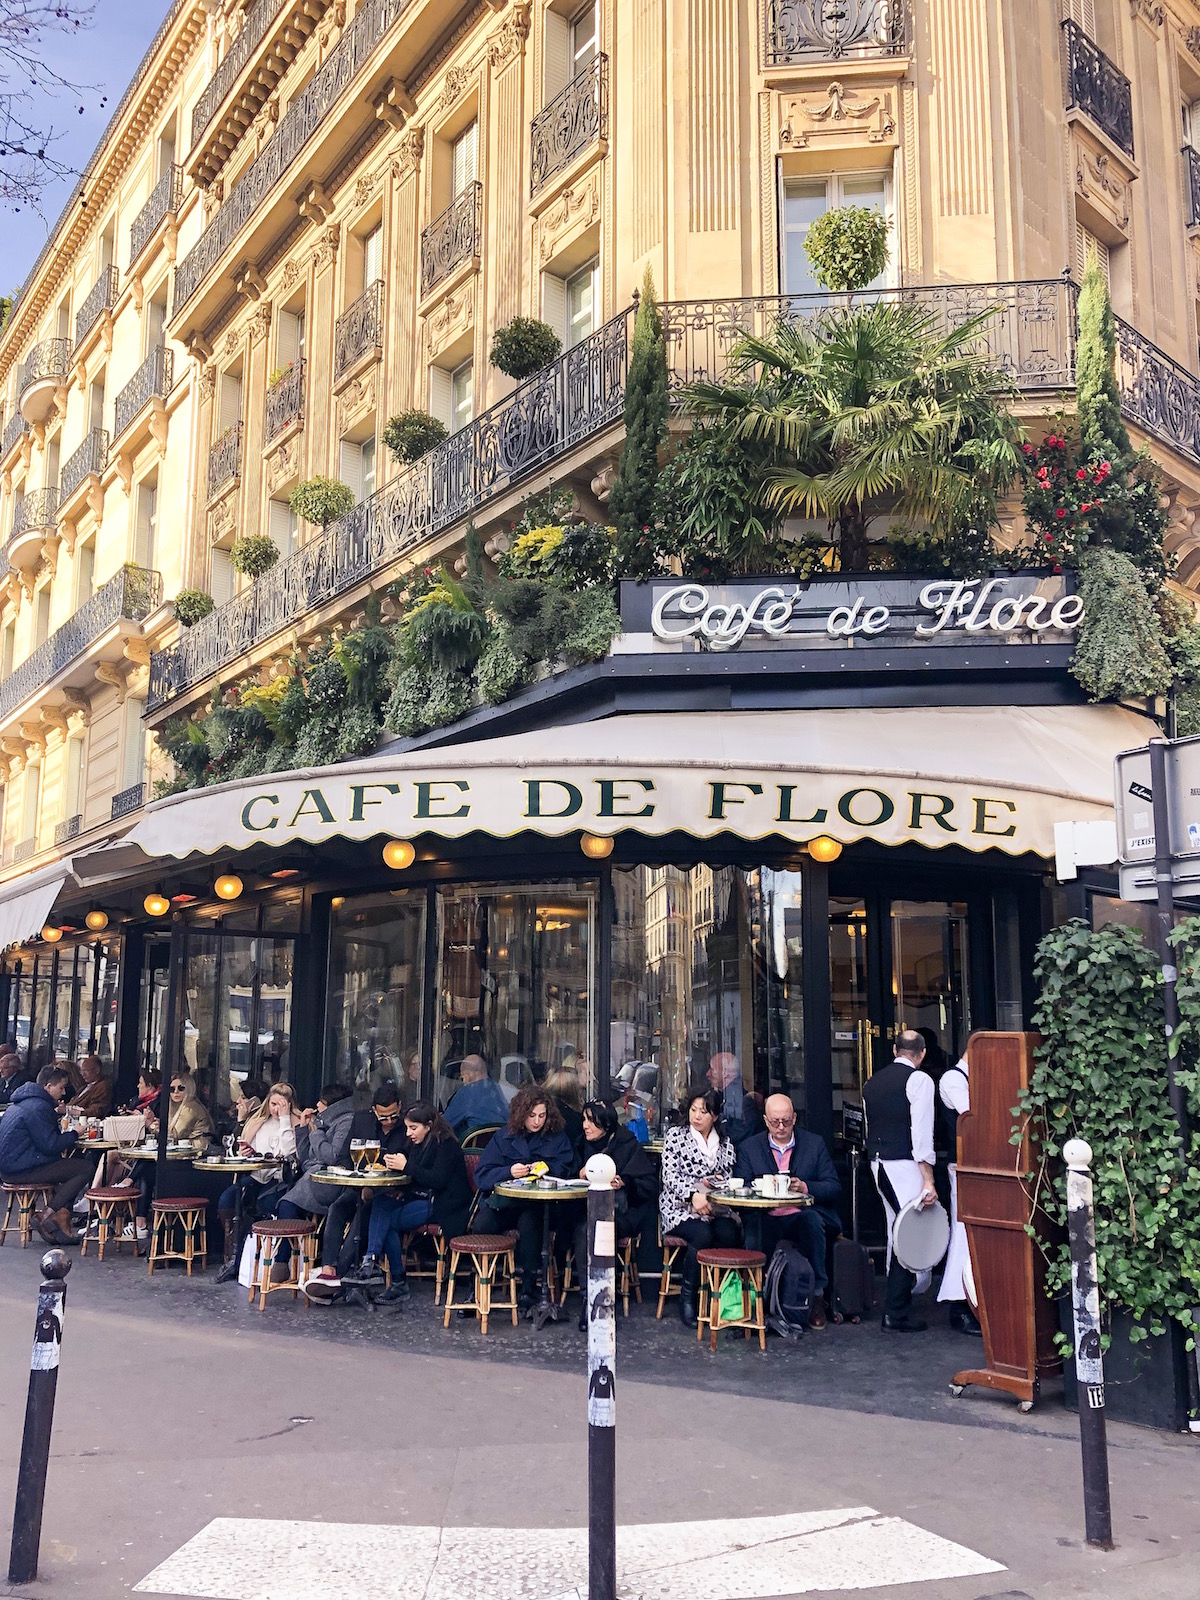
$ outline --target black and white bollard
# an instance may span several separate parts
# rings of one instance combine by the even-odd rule
[[[615,1198],[611,1183],[617,1172],[611,1157],[597,1154],[586,1163],[585,1172],[588,1179],[587,1220],[588,1257],[586,1286],[588,1335],[588,1386],[589,1600],[616,1600],[615,1415],[616,1317],[616,1265]]]
[[[1096,1256],[1092,1183],[1089,1170],[1093,1151],[1084,1140],[1071,1140],[1064,1145],[1063,1156],[1067,1164],[1067,1209],[1072,1278],[1075,1368],[1077,1380],[1084,1494],[1085,1532],[1087,1544],[1105,1549],[1113,1548],[1110,1490],[1107,1450],[1098,1271]]]
[[[53,1248],[41,1258],[43,1281],[40,1285],[23,1437],[19,1465],[8,1574],[10,1583],[27,1583],[37,1578],[41,1528],[65,1306],[65,1278],[72,1264],[64,1251]]]

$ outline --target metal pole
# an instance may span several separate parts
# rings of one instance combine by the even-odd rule
[[[1177,1034],[1179,1018],[1175,956],[1171,941],[1175,910],[1170,809],[1167,772],[1168,743],[1160,738],[1149,741],[1149,747],[1155,850],[1155,876],[1157,897],[1156,936],[1164,988],[1164,1031],[1166,1039],[1169,1101],[1180,1131],[1183,1158],[1186,1163],[1190,1144],[1186,1094],[1176,1078]]]
[[[1067,1166],[1067,1211],[1071,1261],[1075,1367],[1077,1380],[1084,1494],[1085,1532],[1087,1544],[1107,1550],[1113,1547],[1110,1490],[1107,1450],[1098,1275],[1095,1241],[1092,1183],[1089,1170],[1093,1151],[1084,1140],[1070,1140],[1062,1150]]]
[[[588,1396],[589,1600],[616,1600],[615,1420],[616,1314],[616,1275],[615,1198],[611,1183],[617,1172],[612,1158],[599,1154],[588,1161],[585,1170],[589,1183],[587,1206],[588,1253],[586,1287],[588,1332]]]
[[[39,1292],[24,1428],[19,1465],[8,1573],[9,1583],[27,1583],[37,1578],[41,1528],[65,1305],[65,1278],[72,1264],[64,1251],[52,1248],[41,1260],[43,1279]]]

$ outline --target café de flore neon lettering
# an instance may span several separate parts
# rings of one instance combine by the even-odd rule
[[[817,799],[818,779],[802,783],[672,774],[669,807],[660,805],[662,781],[640,775],[582,780],[492,771],[476,780],[489,832],[564,831],[584,826],[642,823],[642,830],[655,833],[676,829],[704,834],[728,829],[751,836],[798,829],[801,835],[828,828],[867,837],[879,830],[929,836],[965,835],[983,839],[1015,839],[1018,825],[1018,802],[1004,797],[878,786],[851,782],[836,793],[837,782],[820,784],[825,792]],[[388,781],[284,787],[254,793],[240,805],[240,823],[246,842],[259,835],[273,844],[283,834],[312,838],[406,831],[456,836],[472,829],[474,788],[470,779],[448,777],[408,782]],[[546,823],[569,823],[568,829],[540,827]]]
[[[712,651],[729,651],[746,642],[784,642],[807,647],[842,642],[871,642],[895,635],[911,643],[978,642],[988,637],[1006,643],[1069,641],[1084,617],[1083,601],[1065,590],[1061,579],[1008,575],[979,580],[939,579],[916,587],[911,580],[811,585],[755,584],[733,580],[714,589],[699,583],[678,584],[663,590],[657,584],[649,622],[653,636],[664,643],[694,639]],[[838,603],[828,604],[831,589],[838,593]]]

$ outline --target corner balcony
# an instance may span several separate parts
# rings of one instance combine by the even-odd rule
[[[160,410],[173,385],[173,351],[163,346],[155,346],[129,382],[117,395],[114,406],[114,428],[113,447],[120,447],[125,437],[149,406]]]
[[[468,185],[452,204],[424,229],[421,236],[420,291],[422,300],[469,262],[473,269],[478,266],[481,246],[482,218],[482,183],[475,181]]]
[[[1078,110],[1131,160],[1134,156],[1132,91],[1130,81],[1076,23],[1068,19],[1062,23],[1065,45],[1064,74],[1068,111]]]
[[[109,442],[108,430],[98,428],[91,430],[79,448],[71,455],[63,466],[60,473],[58,517],[69,519],[78,514],[86,503],[90,505],[98,519],[102,508],[102,500],[97,504],[94,499],[101,491],[100,479],[107,461]]]
[[[162,578],[157,572],[126,565],[104,584],[78,611],[0,683],[0,723],[6,722],[46,688],[84,688],[93,681],[95,664],[102,660],[120,661],[124,654],[124,639],[142,636],[141,622],[162,603]]]
[[[841,63],[901,54],[907,50],[907,7],[902,0],[816,0],[770,0],[765,9],[764,63],[769,67],[817,62]]]
[[[531,122],[531,197],[535,197],[560,173],[564,171],[585,151],[608,138],[609,76],[608,56],[601,52],[590,67],[576,76]]]
[[[118,296],[119,279],[117,266],[113,264],[104,270],[76,313],[75,324],[75,352],[79,351],[104,315],[109,314],[110,344],[111,340],[111,314]]]
[[[384,282],[377,279],[336,321],[334,335],[334,382],[336,386],[352,377],[358,369],[381,358],[384,333]]]
[[[65,389],[70,365],[70,343],[65,337],[49,339],[34,347],[22,367],[19,382],[19,405],[21,414],[27,423],[34,426],[43,422],[54,408],[59,391]]]
[[[29,433],[29,427],[19,409],[16,409],[6,425],[0,445],[0,467],[8,466],[15,451],[22,438]]]
[[[135,265],[169,222],[174,222],[183,199],[183,171],[180,165],[170,165],[152,189],[148,198],[130,226],[130,271],[133,272]]]
[[[291,364],[282,376],[267,389],[264,414],[264,448],[270,447],[290,431],[299,431],[303,428],[306,363],[301,359]]]
[[[56,515],[58,503],[58,487],[46,487],[25,495],[16,508],[9,537],[4,549],[4,557],[10,567],[19,572],[30,572],[37,566],[46,540],[56,534]]]
[[[256,261],[295,224],[297,193],[304,194],[305,214],[322,221],[333,207],[316,178],[334,170],[378,123],[396,119],[395,93],[472,7],[470,0],[360,0],[357,11],[300,95],[289,106],[255,160],[248,167],[193,247],[175,269],[171,314],[172,334],[203,327],[233,292],[235,269],[244,261]]]

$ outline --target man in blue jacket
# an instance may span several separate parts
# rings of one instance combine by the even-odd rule
[[[842,1185],[824,1142],[819,1136],[796,1128],[796,1112],[789,1097],[777,1093],[767,1098],[764,1111],[767,1132],[750,1137],[739,1147],[735,1175],[750,1182],[756,1177],[788,1173],[792,1194],[812,1196],[812,1207],[789,1209],[786,1203],[763,1218],[764,1248],[769,1257],[779,1239],[792,1241],[812,1266],[815,1283],[810,1327],[825,1328],[827,1320],[824,1298],[827,1285],[826,1260],[826,1234],[838,1235],[841,1225],[837,1207]]]
[[[484,1057],[470,1053],[462,1059],[460,1066],[460,1086],[451,1098],[445,1110],[445,1118],[460,1143],[466,1134],[480,1127],[502,1126],[507,1122],[509,1103],[498,1083],[490,1078]]]
[[[71,1229],[71,1207],[92,1181],[96,1161],[74,1155],[79,1136],[74,1132],[61,1133],[59,1123],[60,1107],[70,1088],[69,1074],[61,1068],[47,1065],[38,1075],[37,1082],[18,1088],[0,1124],[0,1179],[7,1182],[43,1183],[54,1188],[48,1205],[35,1215],[34,1222],[45,1241],[58,1245],[78,1243],[78,1237]]]

